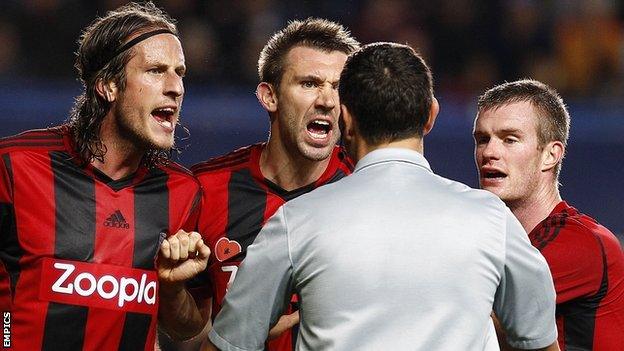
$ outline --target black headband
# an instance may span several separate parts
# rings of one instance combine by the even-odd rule
[[[113,52],[113,54],[108,56],[102,65],[96,71],[96,72],[100,70],[106,66],[111,60],[123,52],[127,50],[138,43],[146,39],[159,34],[168,33],[173,35],[177,37],[175,33],[168,29],[159,29],[155,30],[141,34],[120,47],[120,48]]]

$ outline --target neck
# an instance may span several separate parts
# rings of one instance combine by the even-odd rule
[[[354,162],[356,162],[363,158],[367,154],[377,149],[390,148],[400,148],[412,150],[424,154],[424,147],[423,138],[419,137],[411,137],[413,138],[408,138],[390,142],[384,142],[377,144],[373,145],[369,144],[362,138],[356,138],[355,147],[355,155],[353,155],[355,158]]]
[[[274,142],[270,139],[268,143],[262,152],[260,159],[260,168],[263,176],[279,186],[286,191],[290,191],[310,184],[318,180],[329,164],[331,157],[318,161],[311,160],[303,156],[298,151],[290,152],[283,143]]]
[[[508,206],[516,217],[520,222],[527,233],[529,233],[543,220],[549,215],[558,203],[562,201],[556,183],[548,186],[541,187],[528,198],[522,200],[506,202]]]
[[[121,137],[120,131],[118,130],[117,126],[112,120],[112,116],[107,115],[102,123],[100,134],[100,138],[106,149],[103,161],[95,160],[91,162],[93,166],[105,174],[111,179],[116,180],[123,178],[135,172],[139,167],[145,151],[134,143]]]

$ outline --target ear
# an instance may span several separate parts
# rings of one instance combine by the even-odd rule
[[[427,121],[423,127],[423,136],[428,134],[432,129],[440,109],[439,104],[436,98],[434,97],[433,96],[429,115]]]
[[[272,113],[277,112],[277,95],[275,90],[273,86],[269,83],[265,82],[262,82],[257,85],[256,95],[260,103],[267,112]]]
[[[548,171],[556,167],[557,164],[561,161],[563,157],[565,152],[565,148],[563,144],[559,141],[550,141],[544,148],[542,154],[543,158],[541,170],[544,171]]]
[[[118,93],[118,89],[115,83],[111,81],[109,82],[105,82],[101,79],[98,79],[95,87],[98,94],[105,100],[111,103],[115,101]]]
[[[340,105],[341,111],[339,122],[340,123],[341,135],[344,140],[348,142],[352,142],[355,137],[356,125],[356,121],[354,120],[352,115],[348,109],[344,104]]]

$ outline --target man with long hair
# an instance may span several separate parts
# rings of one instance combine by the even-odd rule
[[[68,122],[58,127],[29,131],[0,140],[0,307],[10,314],[11,324],[9,348],[16,350],[150,350],[154,348],[158,305],[158,276],[154,261],[165,235],[178,233],[170,241],[191,240],[199,251],[199,261],[209,253],[197,234],[183,231],[193,229],[200,201],[200,187],[188,171],[167,159],[174,145],[174,131],[178,123],[184,88],[185,61],[176,26],[171,18],[151,3],[123,6],[97,19],[85,29],[79,41],[76,65],[84,91],[77,99]],[[166,279],[170,271],[163,270],[161,276]]]

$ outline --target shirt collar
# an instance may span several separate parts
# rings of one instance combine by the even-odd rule
[[[428,162],[422,154],[416,151],[405,148],[381,148],[370,152],[357,162],[354,172],[355,173],[369,166],[387,162],[405,162],[420,166],[431,172],[431,168]]]

